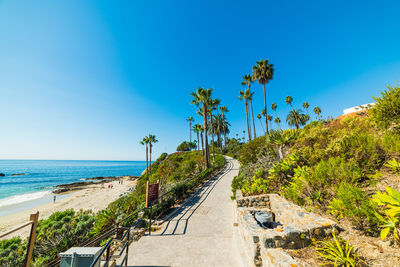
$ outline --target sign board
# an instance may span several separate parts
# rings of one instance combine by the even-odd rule
[[[148,181],[146,184],[146,207],[148,207],[158,198],[159,188],[159,183],[150,184]]]

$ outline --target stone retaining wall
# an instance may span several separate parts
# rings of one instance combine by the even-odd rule
[[[239,189],[236,194],[236,213],[240,235],[243,240],[243,245],[247,253],[254,260],[250,265],[257,266],[297,266],[295,262],[283,249],[298,249],[309,245],[312,239],[319,240],[323,239],[326,235],[330,235],[332,231],[336,231],[336,223],[328,219],[320,217],[313,213],[307,211],[276,194],[267,194],[248,197],[244,197]],[[272,229],[265,229],[261,227],[254,217],[254,213],[259,210],[263,211],[267,211],[273,214],[276,222],[280,225]]]

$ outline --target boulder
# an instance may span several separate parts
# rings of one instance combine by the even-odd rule
[[[0,173],[0,177],[2,176],[6,176],[5,175],[4,173]]]

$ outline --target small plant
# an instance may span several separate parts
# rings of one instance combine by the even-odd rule
[[[385,165],[385,166],[390,168],[394,173],[399,174],[400,174],[400,162],[398,161],[394,158],[393,159],[388,161]]]
[[[376,213],[376,217],[381,221],[380,227],[384,229],[381,230],[381,238],[384,239],[387,237],[390,232],[393,232],[393,236],[397,244],[400,244],[400,193],[394,189],[386,186],[386,192],[378,192],[373,196],[372,200],[378,205],[383,207],[383,215]]]
[[[319,241],[315,242],[317,253],[320,258],[324,261],[324,265],[342,266],[351,267],[355,267],[362,261],[358,255],[355,251],[354,247],[349,244],[349,241],[346,241],[340,237],[336,237],[336,235],[332,232],[333,240],[327,241]]]

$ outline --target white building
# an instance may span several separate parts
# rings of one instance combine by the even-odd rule
[[[368,104],[364,104],[362,105],[349,108],[343,110],[343,113],[344,115],[356,112],[358,112],[370,109],[371,107],[375,105],[375,103],[370,103]]]

